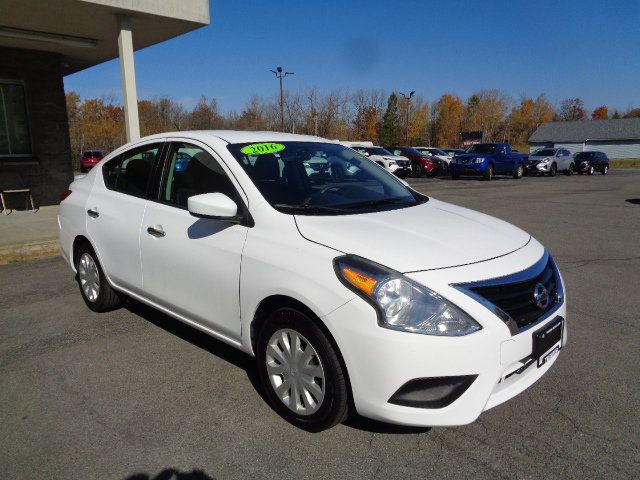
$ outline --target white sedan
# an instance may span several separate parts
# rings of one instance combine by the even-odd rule
[[[62,254],[76,275],[82,297],[90,310],[103,312],[118,308],[126,297],[137,299],[255,357],[266,398],[274,410],[293,424],[312,431],[325,429],[345,420],[350,405],[363,416],[404,425],[458,425],[472,422],[483,412],[522,392],[550,369],[566,342],[566,311],[563,280],[549,252],[530,235],[506,222],[422,195],[353,150],[316,137],[266,132],[213,131],[168,133],[144,138],[113,151],[85,176],[75,180],[61,197],[58,221]]]

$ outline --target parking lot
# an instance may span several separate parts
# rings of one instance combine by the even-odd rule
[[[505,219],[530,232],[553,252],[567,284],[569,343],[552,370],[523,394],[483,414],[473,425],[453,428],[413,429],[391,426],[356,417],[319,435],[299,430],[279,418],[261,398],[252,358],[137,302],[109,314],[94,314],[85,307],[70,271],[60,258],[0,266],[0,478],[159,479],[180,471],[180,479],[275,478],[523,478],[638,478],[640,474],[640,383],[637,376],[640,357],[640,170],[612,170],[609,175],[482,180],[420,179],[409,182],[423,193]]]

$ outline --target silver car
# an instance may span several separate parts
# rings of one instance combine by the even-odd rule
[[[567,175],[572,175],[575,170],[574,158],[569,150],[561,148],[543,148],[534,152],[525,163],[525,174],[542,174],[551,176],[555,176],[559,172],[563,172]]]

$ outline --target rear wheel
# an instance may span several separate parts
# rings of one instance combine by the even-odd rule
[[[270,405],[275,411],[292,424],[309,431],[321,431],[340,423],[348,416],[348,393],[346,377],[336,351],[322,330],[305,314],[295,309],[287,307],[277,310],[269,316],[260,332],[256,349],[256,355],[260,379]]]
[[[83,299],[88,307],[95,312],[106,312],[119,308],[122,303],[122,298],[111,286],[108,282],[105,276],[101,266],[93,249],[88,243],[79,247],[76,258],[77,279]]]
[[[513,178],[518,179],[522,178],[524,174],[524,169],[523,165],[518,165],[516,169],[513,174]]]
[[[554,162],[550,167],[549,176],[553,177],[556,176],[557,172],[557,166]]]
[[[483,178],[488,181],[492,180],[494,175],[494,168],[492,164],[490,164],[486,169],[483,174]]]
[[[574,165],[572,162],[569,166],[569,167],[565,173],[568,177],[569,176],[573,175],[574,171]]]
[[[609,166],[607,165],[606,164],[603,168],[602,173],[603,175],[607,175],[608,174]]]

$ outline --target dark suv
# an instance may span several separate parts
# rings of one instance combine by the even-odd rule
[[[587,151],[583,152],[580,152],[575,155],[574,162],[577,173],[581,175],[586,172],[589,175],[593,175],[595,171],[599,171],[604,175],[608,174],[609,166],[609,160],[607,156],[604,152],[596,151]]]

